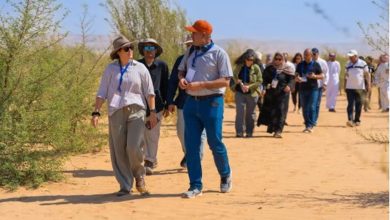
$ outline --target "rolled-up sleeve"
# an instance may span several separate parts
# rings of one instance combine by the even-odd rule
[[[109,64],[105,70],[101,79],[99,88],[96,96],[101,98],[103,99],[107,99],[108,95],[108,92],[109,86],[112,67],[111,69]]]
[[[219,54],[218,52],[218,62],[217,62],[219,73],[220,78],[229,77],[233,77],[233,73],[231,65],[228,54],[225,51],[221,50]]]

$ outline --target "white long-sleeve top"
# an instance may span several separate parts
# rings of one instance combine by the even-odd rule
[[[341,71],[340,63],[337,61],[329,61],[327,62],[328,70],[328,84],[332,84],[333,85],[339,83],[339,79],[340,69]]]
[[[386,63],[382,63],[379,65],[378,66],[376,71],[375,72],[375,81],[378,86],[381,86],[387,83],[388,85],[389,81],[389,64],[387,61]]]
[[[318,87],[320,88],[327,85],[328,81],[329,72],[327,63],[324,59],[320,58],[316,59],[318,60],[314,60],[320,64],[323,75],[324,73],[324,78],[321,80],[316,81],[318,82]]]

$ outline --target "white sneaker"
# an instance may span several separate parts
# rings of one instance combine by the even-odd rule
[[[360,122],[355,122],[355,126],[360,126]]]
[[[345,124],[350,127],[354,127],[355,125],[353,121],[349,121]]]
[[[202,191],[196,188],[194,189],[190,189],[186,192],[185,192],[182,194],[182,198],[190,198],[188,199],[194,198],[198,196],[201,196],[202,195]]]

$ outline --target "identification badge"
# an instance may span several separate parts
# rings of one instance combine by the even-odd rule
[[[191,68],[187,71],[185,79],[188,81],[186,82],[192,82],[193,78],[194,78],[195,74],[196,71],[193,69]]]
[[[303,82],[307,82],[307,77],[301,77],[301,81]]]
[[[273,79],[271,85],[272,88],[276,88],[278,84],[278,80],[277,79]]]
[[[117,94],[114,94],[114,95],[111,101],[110,106],[111,107],[118,108],[120,104],[121,100],[121,96]]]

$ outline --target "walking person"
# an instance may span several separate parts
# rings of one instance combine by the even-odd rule
[[[178,68],[185,54],[179,56],[176,60],[174,65],[172,69],[172,72],[169,78],[169,82],[167,98],[168,110],[169,113],[173,113],[175,110],[175,106],[177,109],[177,120],[176,125],[177,135],[179,139],[184,155],[179,165],[183,168],[187,168],[187,164],[185,155],[186,151],[185,143],[184,138],[185,125],[184,121],[183,108],[185,101],[187,97],[185,90],[178,88],[179,79],[178,76],[179,71]],[[204,129],[201,136],[201,148],[200,146],[201,155],[203,155],[203,151],[206,140],[206,133]],[[184,43],[187,49],[191,47],[193,42],[191,36],[188,36]],[[194,48],[190,49],[194,51]]]
[[[380,62],[375,73],[375,79],[376,83],[379,87],[381,104],[382,112],[389,112],[389,95],[390,91],[389,84],[389,58],[387,54],[384,54],[380,56]]]
[[[211,39],[212,27],[210,23],[204,20],[198,20],[191,26],[185,28],[192,33],[193,44],[196,48],[195,52],[190,54],[188,49],[179,67],[179,87],[186,90],[188,96],[184,105],[185,139],[187,166],[190,183],[190,188],[183,195],[184,198],[193,198],[202,194],[203,187],[200,149],[201,143],[201,135],[204,129],[206,130],[207,140],[214,157],[214,161],[220,176],[220,192],[225,193],[229,192],[232,187],[232,178],[226,146],[222,141],[222,129],[224,106],[224,93],[233,75],[231,65],[227,53],[220,47],[214,44]]]
[[[267,133],[274,133],[274,137],[278,138],[282,138],[281,134],[282,134],[285,123],[286,118],[288,111],[290,92],[293,85],[294,80],[295,76],[295,68],[294,68],[286,63],[285,58],[282,53],[277,52],[274,56],[272,64],[268,65],[264,72],[263,77],[263,86],[265,89],[264,103],[262,107],[258,121],[258,125],[261,124],[267,125]]]
[[[371,84],[372,88],[375,84],[375,66],[373,65],[373,61],[374,61],[373,57],[369,56],[367,56],[364,60],[366,61],[369,72],[371,76]],[[363,108],[365,112],[368,112],[370,109],[371,111],[371,103],[372,89],[371,89],[366,95],[364,102]],[[378,95],[379,93],[379,87],[378,89]],[[379,95],[378,97],[380,97]]]
[[[294,80],[294,84],[292,88],[291,87],[292,92],[291,90],[292,101],[294,105],[294,107],[293,112],[298,111],[298,113],[300,113],[301,105],[301,101],[299,95],[300,85],[298,81]],[[298,64],[303,61],[303,57],[301,53],[296,53],[293,58],[292,61],[293,65],[294,64],[296,70]]]
[[[256,114],[255,110],[259,97],[259,95],[256,90],[258,89],[262,81],[262,74],[260,68],[256,63],[260,63],[256,54],[254,50],[248,49],[241,55],[236,59],[235,64],[236,65],[233,78],[235,83],[234,86],[235,95],[236,111],[235,123],[236,137],[244,137],[244,129],[245,127],[246,138],[253,137],[254,127],[254,123],[256,119]]]
[[[329,112],[336,112],[335,107],[336,109],[336,101],[339,91],[339,79],[341,68],[340,69],[340,64],[336,59],[336,54],[334,53],[329,53],[329,59],[327,63],[328,67],[329,73],[328,83],[326,93],[326,106],[329,110]]]
[[[158,162],[157,157],[160,135],[161,121],[163,114],[166,109],[166,100],[168,88],[168,84],[169,72],[167,64],[163,61],[157,58],[163,53],[163,50],[156,40],[150,38],[141,41],[138,45],[139,53],[144,57],[138,61],[145,65],[149,72],[152,79],[154,88],[156,104],[156,108],[155,109],[158,120],[157,125],[153,128],[149,128],[145,130],[144,139],[144,148],[145,159],[144,164],[146,171],[146,175],[152,175],[154,170],[157,166]],[[146,115],[149,116],[149,110]]]
[[[319,52],[320,51],[316,48],[312,48],[312,50],[313,60],[319,64],[321,68],[322,72],[323,78],[317,80],[318,84],[318,97],[317,99],[315,117],[314,126],[317,126],[317,122],[319,117],[321,101],[322,99],[322,95],[325,91],[326,92],[328,80],[329,71],[328,70],[328,66],[326,61],[320,57]]]
[[[297,80],[300,84],[300,96],[302,104],[303,115],[304,119],[305,129],[302,131],[305,133],[312,133],[315,125],[317,106],[317,101],[319,94],[318,80],[324,77],[322,72],[321,67],[317,62],[312,59],[312,53],[310,49],[306,49],[304,52],[304,59],[297,67],[296,72],[298,73]]]
[[[349,61],[346,66],[346,70],[345,81],[344,85],[347,96],[348,105],[347,106],[347,113],[348,117],[347,126],[351,127],[360,125],[361,121],[360,119],[363,102],[366,91],[370,91],[371,87],[370,79],[370,75],[366,62],[358,58],[358,54],[356,50],[350,50],[347,54],[349,58]]]
[[[115,176],[120,188],[116,196],[123,196],[130,193],[133,185],[133,180],[135,177],[136,185],[136,189],[142,194],[148,194],[146,187],[144,178],[145,174],[145,169],[143,165],[143,155],[141,147],[145,125],[144,120],[147,106],[151,111],[149,118],[151,127],[155,127],[157,123],[157,117],[155,111],[155,95],[151,78],[148,71],[143,64],[133,60],[133,46],[125,37],[119,36],[113,42],[113,49],[110,56],[113,62],[107,66],[102,77],[96,99],[94,112],[92,114],[92,123],[95,128],[98,124],[102,105],[106,99],[108,103],[109,144],[111,160]]]

